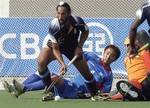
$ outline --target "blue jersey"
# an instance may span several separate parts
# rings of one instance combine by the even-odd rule
[[[105,92],[110,92],[112,84],[113,78],[112,72],[110,68],[108,69],[107,69],[102,65],[101,58],[96,55],[95,53],[89,52],[84,52],[84,57],[87,61],[87,63],[92,74],[93,74],[96,81],[97,87],[97,89],[102,91]],[[78,85],[78,86],[85,85],[86,85],[85,82],[85,81],[81,74],[79,73],[78,73],[70,80],[72,81]]]
[[[106,67],[104,67],[101,61],[101,58],[96,55],[95,53],[89,52],[84,52],[84,57],[87,61],[89,68],[92,74],[93,74],[96,81],[97,87],[97,89],[107,93],[110,92],[112,84],[113,79],[113,75],[111,70],[109,66],[108,70]],[[58,91],[59,91],[61,95],[60,96],[68,98],[78,98],[77,93],[79,91],[81,91],[83,93],[89,93],[89,90],[87,86],[86,87],[86,82],[85,80],[79,72],[76,72],[74,75],[69,81],[67,80],[64,81],[64,85],[62,85],[59,89],[58,87]]]

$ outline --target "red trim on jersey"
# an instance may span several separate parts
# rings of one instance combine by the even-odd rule
[[[109,76],[110,74],[111,69],[110,66],[108,66],[104,65],[103,61],[101,60],[100,59],[100,64],[105,68],[103,69],[107,70]]]
[[[99,83],[96,83],[96,88],[97,86],[98,90],[102,90],[103,88],[103,84],[105,83],[101,82],[97,82]]]

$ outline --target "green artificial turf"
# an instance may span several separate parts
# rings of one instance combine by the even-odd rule
[[[58,101],[51,101],[43,102],[41,99],[44,94],[42,94],[42,91],[38,91],[28,92],[22,95],[17,99],[11,96],[8,92],[4,91],[0,91],[0,108],[148,108],[150,106],[150,102],[132,102],[114,101],[93,101],[89,99],[62,99]]]

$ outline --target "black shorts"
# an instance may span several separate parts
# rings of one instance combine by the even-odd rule
[[[74,58],[74,53],[76,49],[77,45],[73,46],[66,46],[64,47],[60,46],[59,48],[61,53],[65,55],[69,60],[72,60],[73,56]],[[51,46],[51,42],[52,41],[48,40],[47,45],[49,48],[53,48]],[[83,57],[83,55],[81,55],[81,56],[77,58],[77,60],[81,60]]]
[[[150,101],[150,73],[149,75],[148,73],[147,78],[146,77],[142,83],[142,93],[145,97],[147,101]]]
[[[74,53],[76,49],[76,47],[67,47],[63,48],[60,48],[61,53],[65,55],[69,60],[72,60],[74,56]],[[78,61],[82,59],[83,59],[83,55],[82,55],[75,60]]]

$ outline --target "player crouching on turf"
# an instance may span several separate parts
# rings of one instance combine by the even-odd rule
[[[126,47],[127,53],[127,57],[125,59],[125,65],[127,70],[128,78],[128,82],[126,81],[120,81],[117,83],[117,87],[118,91],[123,95],[118,94],[111,97],[113,99],[118,99],[123,98],[123,100],[136,101],[149,101],[150,99],[150,85],[149,87],[150,82],[148,81],[150,81],[147,75],[147,68],[145,64],[144,63],[143,56],[137,55],[133,58],[130,58],[129,56],[129,52],[131,47],[129,42],[129,38],[127,37],[124,42]],[[135,45],[136,49],[142,48],[141,47],[141,42],[139,42],[138,38],[136,39]],[[138,35],[143,34],[143,30],[142,30],[137,33],[137,36],[137,37],[139,37]],[[144,38],[147,35],[143,35]]]
[[[103,58],[98,57],[95,53],[91,52],[84,52],[83,55],[87,62],[88,66],[96,81],[97,89],[98,90],[102,91],[100,92],[109,93],[110,91],[112,86],[113,76],[111,69],[110,64],[117,60],[120,56],[120,52],[119,48],[114,45],[109,45],[104,49]],[[68,80],[63,78],[60,78],[55,85],[55,86],[57,89],[59,96],[63,97],[64,98],[76,99],[79,98],[91,98],[90,92],[86,84],[86,80],[83,77],[79,72],[76,72],[72,78]],[[17,96],[20,96],[22,94],[28,91],[40,90],[45,88],[46,84],[45,86],[44,84],[38,75],[39,74],[33,74],[27,78],[22,84],[18,83],[15,79],[13,82],[13,86],[9,85],[5,80],[4,85],[4,87],[14,96],[16,96],[13,92],[15,92],[16,93],[12,88],[12,87],[16,90],[17,90]],[[51,95],[48,95],[44,96],[42,100],[45,101],[52,100],[54,99],[54,95],[52,92]],[[92,100],[97,100],[102,99],[102,95],[101,94],[97,94],[97,96],[93,97],[92,96]],[[51,79],[54,80],[56,75],[52,75]]]

